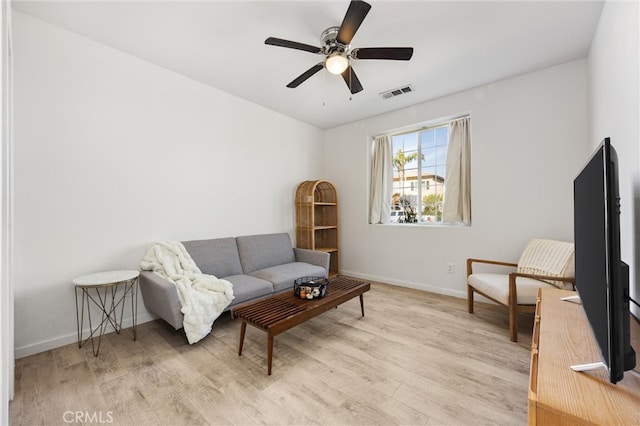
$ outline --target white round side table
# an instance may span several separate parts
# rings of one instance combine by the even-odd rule
[[[133,270],[119,270],[95,273],[78,277],[72,281],[75,287],[78,341],[79,349],[90,339],[94,356],[98,356],[102,337],[109,324],[118,335],[121,331],[126,297],[131,296],[132,330],[132,335],[134,342],[136,338],[137,294],[139,271]],[[91,315],[90,302],[100,310],[101,321],[94,327]],[[89,324],[89,336],[83,340],[83,333],[85,310]],[[93,341],[97,333],[97,346]],[[78,294],[82,294],[80,304]],[[120,314],[118,319],[118,308]],[[120,287],[123,291],[118,291]]]

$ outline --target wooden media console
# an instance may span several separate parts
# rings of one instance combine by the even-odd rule
[[[640,362],[635,371],[625,371],[624,379],[615,385],[610,383],[607,373],[604,369],[585,372],[572,371],[569,366],[600,361],[600,355],[598,347],[583,309],[579,304],[560,300],[559,298],[576,294],[569,291],[548,288],[539,290],[532,341],[530,381],[528,403],[528,425],[640,425]],[[631,342],[640,360],[640,326],[635,319],[631,318]]]

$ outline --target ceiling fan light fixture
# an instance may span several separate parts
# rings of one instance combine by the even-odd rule
[[[340,53],[336,52],[327,57],[325,61],[325,66],[328,71],[333,74],[337,75],[341,74],[346,70],[349,65],[349,61],[346,56]]]
[[[324,60],[317,63],[297,77],[286,86],[290,88],[295,88],[320,71],[325,67],[331,74],[341,75],[352,95],[361,92],[363,88],[355,72],[350,66],[350,59],[388,60],[409,61],[413,54],[413,47],[376,47],[351,49],[351,41],[371,8],[370,4],[362,0],[351,0],[341,25],[329,27],[322,32],[320,38],[320,47],[274,37],[269,37],[265,40],[265,44],[299,50],[325,56]]]

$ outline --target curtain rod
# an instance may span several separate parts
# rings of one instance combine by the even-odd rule
[[[432,124],[431,125],[427,124],[420,127],[413,127],[409,128],[405,127],[406,130],[399,130],[396,132],[383,133],[391,137],[402,135],[430,129],[444,126],[460,119],[470,117],[470,113],[466,113],[449,119],[445,121],[430,121]]]

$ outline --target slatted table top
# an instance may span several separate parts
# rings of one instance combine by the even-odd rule
[[[258,328],[268,331],[285,323],[291,326],[313,317],[346,301],[362,294],[370,289],[370,283],[339,276],[330,280],[328,284],[328,293],[326,297],[312,300],[300,299],[293,294],[293,290],[283,293],[276,294],[267,298],[241,306],[232,309],[232,315]],[[282,327],[286,329],[291,327]]]

